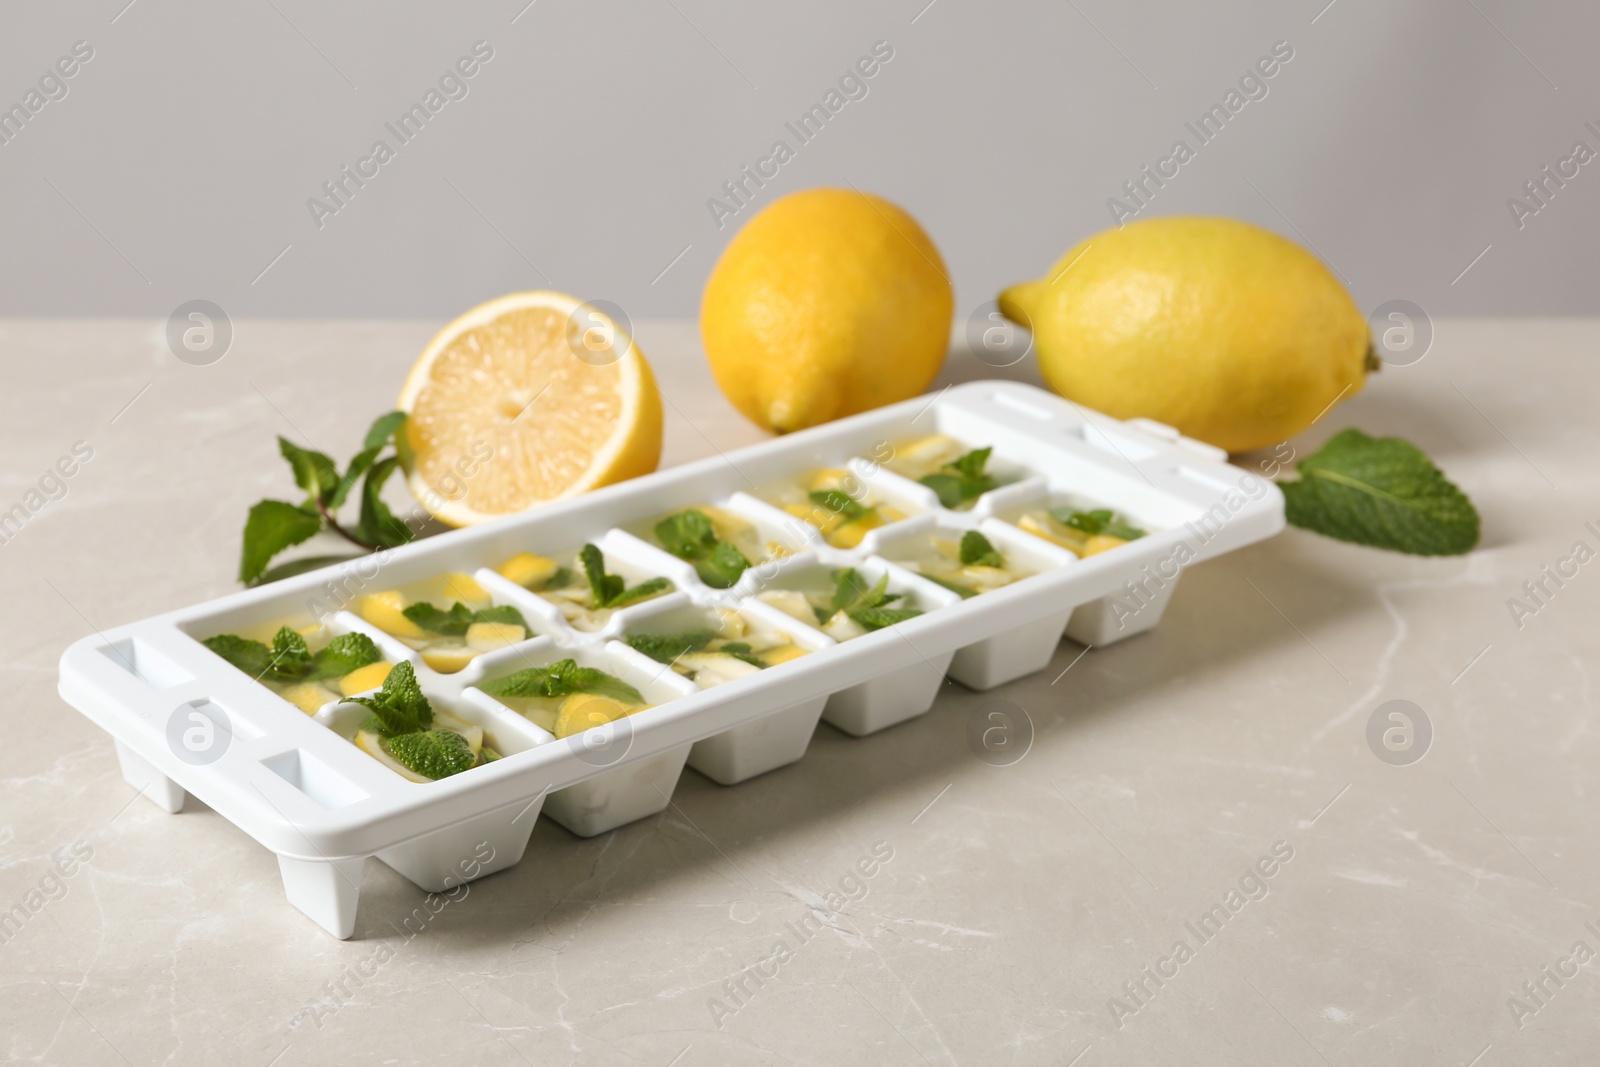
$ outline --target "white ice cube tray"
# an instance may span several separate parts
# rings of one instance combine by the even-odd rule
[[[866,735],[927,712],[945,676],[983,690],[1044,668],[1062,635],[1101,646],[1154,626],[1184,565],[1270,536],[1283,526],[1283,496],[1267,481],[1226,464],[1225,454],[1154,422],[1111,420],[1032,386],[993,381],[971,383],[488,523],[95,634],[72,645],[61,658],[59,690],[64,699],[113,735],[125,779],[171,813],[192,793],[278,856],[288,900],[339,939],[353,934],[364,860],[374,855],[425,890],[435,892],[518,863],[540,813],[585,837],[664,810],[685,764],[726,785],[801,759],[820,716],[849,735]],[[203,647],[200,639],[292,617],[323,619],[334,632],[367,632],[391,661],[410,660],[430,701],[481,727],[503,759],[439,781],[417,784],[394,774],[347,740],[365,709],[338,701],[309,716]],[[455,572],[471,572],[496,603],[517,606],[534,631],[526,642],[482,656],[456,675],[431,672],[415,652],[347,610],[364,594]],[[629,680],[655,707],[560,741],[475,687],[484,679],[569,657]],[[624,634],[692,629],[711,609],[739,609],[754,629],[781,629],[810,654],[706,690],[617,640]],[[588,541],[603,548],[609,570],[633,581],[664,574],[678,591],[616,611],[601,632],[576,632],[551,604],[492,570],[517,552],[551,555]],[[739,513],[793,553],[775,564],[753,566],[731,590],[712,590],[699,581],[693,568],[628,531],[654,516],[699,504]],[[844,466],[909,517],[873,530],[852,552],[830,548],[815,528],[756,498],[754,488],[822,466]],[[846,565],[888,585],[925,614],[841,644],[752,597],[764,588],[804,588]],[[969,511],[943,510],[933,492],[861,457],[884,457],[884,446],[937,432],[994,452],[991,465],[1025,475],[981,497]],[[1028,577],[967,600],[891,561],[930,527],[980,530]],[[1149,535],[1084,560],[1005,521],[1028,506],[1063,503],[1114,508]]]

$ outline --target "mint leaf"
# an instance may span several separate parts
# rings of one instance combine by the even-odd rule
[[[452,731],[434,729],[423,731],[406,733],[386,738],[379,743],[399,763],[423,777],[436,780],[460,773],[474,766],[476,759],[465,737]]]
[[[765,669],[768,665],[755,655],[750,645],[744,642],[727,642],[715,651],[722,654],[726,654],[758,668]]]
[[[884,574],[874,585],[868,587],[863,577],[853,567],[835,573],[836,584],[831,605],[835,611],[852,611],[859,608],[875,608],[882,607],[900,598],[900,594],[891,594],[887,592],[888,574]]]
[[[734,546],[718,539],[712,521],[703,513],[694,509],[688,509],[659,522],[655,528],[656,537],[666,550],[677,557],[693,563],[701,580],[711,588],[729,589],[750,565],[749,560]]]
[[[347,697],[347,702],[363,705],[371,709],[380,726],[379,733],[386,738],[427,729],[433,721],[433,710],[417,682],[412,664],[403,660],[390,671],[381,689],[370,697]]]
[[[869,514],[873,509],[857,501],[841,490],[832,489],[828,490],[814,491],[808,494],[811,501],[829,511],[843,516],[847,522],[856,520]]]
[[[308,540],[321,529],[322,521],[314,508],[298,506],[281,501],[262,500],[250,509],[243,532],[238,580],[245,584],[253,584],[261,577],[273,557],[290,547]]]
[[[328,503],[329,510],[337,509],[344,503],[353,487],[373,464],[381,452],[394,440],[405,424],[407,417],[404,412],[392,411],[381,416],[373,422],[365,437],[362,450],[354,456]]]
[[[519,626],[526,632],[532,631],[518,609],[509,605],[499,605],[475,611],[472,622],[477,623],[488,623],[509,624]]]
[[[289,461],[297,485],[307,492],[308,502],[324,502],[329,499],[340,481],[336,466],[331,458],[319,451],[301,448],[279,435],[278,440],[280,452],[285,460]]]
[[[999,482],[983,472],[993,447],[987,447],[971,451],[944,465],[940,471],[921,477],[920,484],[934,490],[942,506],[949,508],[958,508],[997,486]]]
[[[303,636],[289,626],[282,626],[275,634],[270,650],[272,657],[267,671],[279,680],[293,681],[302,679],[311,670],[311,656],[306,642]]]
[[[564,659],[545,667],[529,668],[496,680],[483,683],[478,688],[492,696],[512,698],[558,698],[580,692],[597,694],[626,703],[643,703],[643,698],[637,689],[617,677],[594,668],[580,667],[573,659]]]
[[[373,422],[364,439],[363,450],[368,450],[381,448],[393,440],[404,425],[407,419],[406,413],[398,411],[391,411],[379,417]]]
[[[970,451],[945,465],[965,477],[971,479],[977,479],[983,477],[987,461],[992,453],[992,446]]]
[[[848,616],[869,631],[874,631],[923,614],[919,609],[895,609],[891,610],[873,607],[850,610]]]
[[[327,502],[327,506],[330,511],[336,510],[344,504],[352,490],[361,477],[371,466],[385,446],[379,446],[362,450],[355,456]]]
[[[1051,517],[1061,524],[1090,536],[1102,534],[1130,541],[1145,536],[1146,532],[1120,519],[1110,509],[1076,510],[1064,506],[1049,510]]]
[[[428,602],[418,602],[406,606],[402,612],[405,617],[420,628],[442,636],[455,637],[463,636],[473,622],[474,612],[465,603],[455,602],[447,612]]]
[[[592,598],[597,607],[609,606],[613,599],[622,593],[626,581],[621,577],[607,574],[602,553],[595,544],[587,543],[580,549],[579,558],[590,586]]]
[[[372,465],[368,470],[362,486],[360,517],[357,530],[362,539],[380,547],[395,547],[409,542],[414,536],[411,530],[394,516],[390,508],[381,498],[382,487],[398,464],[397,457],[390,456]]]
[[[201,641],[206,647],[255,679],[267,678],[277,682],[296,682],[310,677],[318,679],[333,676],[317,668],[331,651],[336,656],[349,655],[352,648],[364,642],[371,650],[371,658],[355,665],[351,670],[382,657],[365,635],[353,634],[338,638],[314,658],[310,653],[304,637],[292,628],[283,625],[276,633],[271,646],[231,634],[221,634]],[[349,671],[333,672],[341,675]]]
[[[702,649],[714,639],[714,632],[708,629],[701,629],[672,634],[638,634],[628,635],[624,639],[629,646],[657,661],[666,664],[671,664],[684,654]]]
[[[711,588],[726,589],[736,584],[741,576],[750,566],[750,562],[739,549],[730,543],[718,541],[707,556],[694,561],[697,573],[703,582]]]
[[[1330,438],[1321,449],[1296,465],[1300,480],[1279,484],[1286,497],[1287,519],[1291,524],[1341,540],[1417,555],[1455,555],[1470,551],[1480,539],[1480,517],[1469,499],[1415,446],[1401,438],[1374,438],[1352,427]]]
[[[592,597],[597,608],[615,608],[657,595],[673,588],[672,582],[664,577],[656,577],[629,588],[621,576],[608,574],[605,569],[603,554],[594,544],[585,544],[580,551],[579,556],[590,586]]]
[[[959,546],[959,561],[964,566],[984,566],[1002,569],[1005,565],[1001,556],[984,535],[976,530],[970,530],[964,533]]]
[[[921,484],[935,491],[941,506],[948,508],[956,508],[969,497],[966,489],[967,481],[958,475],[940,472],[927,475],[918,480]]]
[[[405,617],[422,629],[447,637],[464,636],[473,624],[482,622],[518,625],[528,632],[529,627],[518,609],[508,605],[493,606],[475,611],[458,600],[447,610],[443,610],[428,602],[418,602],[407,606],[401,611]]]
[[[627,588],[611,600],[607,607],[619,608],[660,594],[673,589],[673,583],[665,577],[656,577]]]
[[[201,642],[205,647],[254,679],[258,679],[265,674],[272,660],[271,650],[261,642],[243,638],[230,634],[221,634],[205,639]]]
[[[336,637],[315,654],[311,666],[311,675],[317,679],[341,677],[353,671],[381,660],[382,656],[377,646],[366,634],[351,632]]]
[[[659,522],[654,531],[658,540],[667,551],[680,558],[693,559],[707,552],[718,541],[712,521],[702,512],[695,509],[687,509]]]

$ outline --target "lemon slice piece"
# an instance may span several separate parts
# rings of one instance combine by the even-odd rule
[[[579,733],[592,727],[605,724],[627,716],[633,712],[629,705],[605,696],[589,693],[576,693],[566,698],[562,704],[552,732],[559,739]]]
[[[368,622],[393,636],[406,639],[420,639],[426,636],[420,628],[403,614],[405,604],[403,595],[395,589],[364,595],[359,603],[360,615]]]
[[[338,683],[341,693],[345,696],[352,696],[378,688],[383,684],[394,665],[387,662],[379,661],[358,669],[343,676]]]
[[[456,526],[471,525],[654,471],[659,461],[662,438],[662,400],[649,366],[626,331],[594,307],[562,293],[538,291],[510,294],[476,307],[445,327],[424,350],[402,388],[396,407],[409,415],[399,451],[413,496],[440,521]]]
[[[478,654],[478,650],[466,645],[451,644],[427,647],[422,650],[421,656],[425,664],[434,671],[443,674],[456,673],[466,668]]]
[[[529,588],[541,587],[553,577],[558,569],[558,564],[552,559],[524,552],[516,555],[502,563],[498,570],[502,576],[519,585]]]

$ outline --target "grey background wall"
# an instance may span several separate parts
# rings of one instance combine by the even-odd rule
[[[715,0],[508,0],[471,4],[320,4],[305,0],[102,0],[93,4],[7,5],[0,17],[0,107],[30,103],[26,95],[80,40],[94,51],[69,79],[45,80],[38,110],[0,148],[0,314],[162,315],[189,298],[213,299],[235,316],[446,316],[504,290],[548,286],[616,302],[635,317],[691,317],[716,254],[752,210],[801,187],[848,183],[898,201],[920,219],[946,254],[962,316],[1113,220],[1107,201],[1184,139],[1196,153],[1138,212],[1230,214],[1309,243],[1347,279],[1363,308],[1404,297],[1437,314],[1593,313],[1600,164],[1567,163],[1568,179],[1539,206],[1521,187],[1572,156],[1576,141],[1600,152],[1600,66],[1592,61],[1600,14],[1593,4],[1502,0],[1243,0],[1198,4],[1166,0],[892,0],[760,4]],[[1187,130],[1279,41],[1294,53],[1207,144]],[[387,130],[480,40],[493,52],[406,144]],[[785,127],[819,103],[878,41],[893,53],[806,144]],[[718,220],[708,203],[746,164],[754,168],[782,139],[794,153],[736,215]],[[381,138],[395,153],[332,215],[307,208],[346,164],[355,169]],[[1517,220],[1507,202],[1515,195],[1539,210]]]

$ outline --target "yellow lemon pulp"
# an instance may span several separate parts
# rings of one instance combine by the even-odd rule
[[[336,699],[336,695],[318,682],[304,682],[285,687],[280,695],[307,715],[314,715],[326,704]]]
[[[425,664],[434,671],[443,674],[456,673],[466,668],[479,652],[474,648],[464,645],[446,645],[424,648],[420,654]]]
[[[426,636],[424,631],[403,614],[405,603],[403,595],[394,589],[364,596],[359,603],[360,614],[368,622],[396,638],[421,639]]]
[[[662,434],[662,403],[651,370],[629,335],[598,310],[564,294],[542,291],[511,294],[472,309],[441,330],[420,356],[400,393],[396,407],[409,415],[400,451],[412,494],[434,517],[455,526],[473,524],[653,471],[659,462]]]
[[[558,569],[558,565],[554,560],[529,553],[521,553],[505,561],[498,569],[498,573],[516,584],[531,588],[537,588],[548,582]]]
[[[444,576],[443,583],[445,593],[450,597],[476,607],[487,606],[491,599],[488,594],[471,575],[461,572],[454,572]]]
[[[630,714],[637,709],[614,699],[591,693],[576,693],[564,700],[557,716],[553,733],[556,738],[563,738],[579,733],[592,727],[614,721]]]
[[[360,668],[342,677],[339,682],[340,693],[345,696],[351,696],[380,687],[387,677],[393,665],[389,663],[380,661]]]

